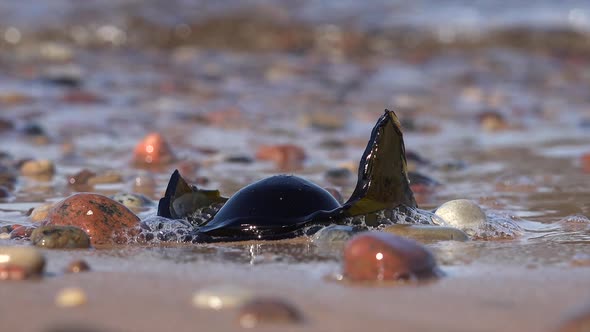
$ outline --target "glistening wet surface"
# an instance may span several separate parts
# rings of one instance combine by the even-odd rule
[[[49,303],[54,287],[86,283],[99,304],[86,310],[92,324],[129,331],[137,311],[119,325],[100,318],[117,291],[116,282],[147,295],[150,305],[132,291],[122,291],[127,297],[122,304],[156,310],[170,320],[178,314],[163,305],[174,305],[187,315],[203,316],[190,310],[190,294],[196,289],[219,283],[237,283],[261,292],[291,296],[312,319],[304,327],[313,330],[336,326],[345,331],[360,327],[349,315],[360,315],[373,330],[384,330],[392,320],[409,330],[426,331],[434,327],[444,331],[540,330],[556,324],[564,311],[589,301],[590,251],[590,68],[586,39],[588,10],[584,3],[546,4],[517,18],[500,11],[487,23],[480,19],[496,9],[492,2],[466,10],[461,24],[480,27],[467,36],[447,27],[445,12],[409,15],[428,5],[392,7],[377,0],[375,7],[344,6],[329,17],[316,17],[315,5],[304,1],[298,6],[261,4],[244,10],[222,2],[195,16],[177,14],[192,6],[179,1],[169,5],[174,15],[160,15],[156,3],[143,6],[128,4],[128,13],[96,1],[78,5],[52,2],[49,14],[29,25],[22,17],[38,17],[39,7],[22,4],[0,4],[7,21],[1,26],[0,87],[1,186],[0,225],[34,225],[29,209],[60,200],[76,192],[94,192],[110,195],[123,192],[143,193],[155,203],[136,211],[142,220],[156,214],[156,200],[162,197],[171,172],[177,167],[188,181],[229,196],[246,185],[270,175],[292,173],[339,192],[346,201],[355,187],[358,162],[375,122],[386,107],[395,110],[403,125],[406,148],[422,158],[409,158],[409,168],[440,183],[413,187],[420,209],[431,210],[452,199],[465,198],[478,202],[491,222],[515,224],[520,229],[510,236],[463,241],[427,241],[446,277],[426,286],[360,287],[336,281],[340,275],[344,242],[319,245],[307,237],[286,240],[204,244],[152,242],[81,250],[42,250],[48,261],[46,277],[35,285],[4,286],[1,292],[22,294],[14,303],[30,299],[31,288],[41,292],[34,307]],[[142,167],[132,163],[134,146],[150,132],[159,132],[167,141],[178,160],[158,167]],[[305,158],[263,159],[258,153],[262,146],[292,145],[304,152]],[[54,163],[55,172],[36,176],[19,174],[21,165],[28,159],[48,159]],[[116,176],[95,185],[72,186],[70,177],[84,169]],[[64,276],[61,270],[75,258],[87,259],[94,272],[84,277]],[[2,246],[31,245],[27,240],[0,239]],[[226,327],[222,313],[205,324]],[[47,316],[40,315],[29,326],[46,326]],[[192,321],[184,316],[175,330],[184,331]],[[357,24],[348,24],[343,18],[352,12],[359,17]],[[248,26],[255,32],[247,36],[232,33]],[[464,314],[440,309],[447,304],[462,309]],[[93,12],[94,18],[86,22],[78,10]],[[431,313],[428,321],[418,314],[423,309]],[[94,13],[94,5],[105,13]]]

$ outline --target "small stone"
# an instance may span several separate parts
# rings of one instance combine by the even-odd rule
[[[354,230],[352,226],[338,225],[331,225],[321,229],[314,234],[311,240],[313,244],[320,245],[335,243],[342,243],[348,241],[354,234]]]
[[[301,120],[302,124],[316,129],[328,131],[332,131],[336,130],[341,129],[346,125],[347,116],[343,114],[332,113],[326,112],[312,112],[304,115],[304,116]]]
[[[53,249],[66,248],[90,248],[90,239],[84,231],[74,226],[43,226],[35,229],[32,233],[30,238],[33,245],[40,247]]]
[[[288,324],[298,324],[303,322],[303,317],[299,310],[293,305],[281,299],[273,298],[256,298],[244,304],[240,309],[238,316],[238,322],[241,327],[246,328],[253,328],[260,325],[277,324],[285,325]]]
[[[7,264],[24,268],[30,275],[40,275],[43,271],[45,264],[45,259],[41,253],[36,249],[32,247],[22,247],[12,246],[8,247],[0,247],[0,266]]]
[[[557,222],[565,231],[572,232],[578,232],[588,230],[590,230],[590,219],[586,216],[579,214],[571,215],[566,217],[562,219]]]
[[[77,89],[75,90],[70,90],[63,94],[61,101],[72,104],[91,104],[100,103],[104,102],[104,98],[92,92]]]
[[[353,173],[347,168],[336,168],[334,169],[330,169],[325,172],[325,179],[332,184],[338,186],[346,186],[351,184],[353,180]]]
[[[73,261],[66,267],[65,272],[68,273],[78,273],[83,272],[90,271],[90,267],[88,263],[86,261],[82,260],[77,260]]]
[[[154,205],[154,202],[146,196],[141,194],[123,193],[119,193],[110,197],[114,200],[120,203],[128,208],[132,210],[146,208]]]
[[[208,287],[200,290],[195,293],[192,300],[193,305],[198,308],[221,310],[222,309],[234,308],[239,306],[252,299],[254,294],[250,290],[233,285],[226,284],[228,285],[217,285]]]
[[[151,176],[146,174],[142,174],[136,176],[133,180],[131,186],[131,191],[148,195],[152,195],[155,190],[157,185],[156,180]]]
[[[55,172],[55,167],[52,161],[43,159],[38,160],[30,160],[25,162],[21,165],[20,170],[21,174],[27,176],[52,176]]]
[[[58,203],[50,210],[45,225],[51,225],[74,226],[78,227],[85,231],[90,237],[92,244],[103,244],[126,243],[128,239],[129,231],[136,228],[139,224],[139,218],[127,208],[121,204],[109,198],[102,195],[89,193],[80,193],[71,196]]]
[[[119,183],[123,181],[123,178],[119,172],[113,170],[109,170],[104,172],[96,174],[88,179],[87,183],[90,185],[104,184],[108,184]]]
[[[8,264],[0,264],[0,280],[4,281],[13,280],[18,281],[28,279],[30,275],[28,271],[24,267],[16,265]]]
[[[387,281],[416,280],[434,277],[440,275],[434,257],[427,248],[412,240],[384,232],[366,232],[353,237],[347,244],[344,251],[343,274],[349,281]]]
[[[590,173],[590,153],[585,153],[581,158],[581,162],[582,170],[586,173]]]
[[[278,145],[266,145],[260,146],[256,154],[256,158],[260,160],[272,161],[276,163],[277,167],[283,170],[294,170],[302,168],[304,160],[306,159],[305,151],[301,147],[291,144],[280,144]]]
[[[59,291],[57,295],[55,300],[55,304],[59,307],[65,308],[81,306],[87,302],[87,297],[85,293],[82,289],[75,287],[71,287],[69,288],[65,288]]]
[[[493,132],[505,130],[509,128],[509,126],[504,116],[500,113],[496,111],[486,111],[478,114],[478,120],[482,129],[489,132]]]
[[[459,199],[446,202],[436,210],[435,214],[444,220],[449,225],[458,228],[463,231],[475,229],[482,227],[486,223],[487,217],[483,210],[473,201],[465,199]]]
[[[413,239],[420,242],[443,241],[465,241],[469,240],[469,236],[464,232],[457,228],[440,226],[426,225],[398,224],[385,227],[382,231]]]
[[[81,186],[88,185],[88,180],[93,177],[97,174],[87,169],[84,169],[74,175],[68,176],[68,184],[74,186]]]
[[[160,166],[168,164],[174,161],[175,158],[170,147],[164,138],[158,133],[151,133],[145,137],[136,145],[134,153],[133,162],[135,166],[142,167]]]
[[[35,228],[36,227],[28,226],[18,226],[14,225],[14,227],[10,234],[10,238],[13,239],[28,239],[31,235]]]
[[[45,204],[35,207],[32,211],[30,216],[30,220],[34,222],[38,222],[42,221],[46,219],[49,212],[53,206],[53,204],[47,203],[49,204]]]

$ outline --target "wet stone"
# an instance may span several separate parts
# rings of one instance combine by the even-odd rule
[[[68,177],[68,184],[74,186],[87,185],[90,178],[91,178],[97,174],[87,169],[83,169],[77,173]]]
[[[59,291],[55,299],[55,304],[59,307],[65,308],[81,306],[87,302],[87,297],[85,293],[82,289],[74,287],[66,288]]]
[[[111,170],[103,172],[102,172],[90,177],[87,182],[89,185],[108,184],[119,183],[123,181],[123,178],[119,172]]]
[[[235,285],[227,284],[217,285],[207,287],[195,292],[192,301],[193,305],[198,308],[211,309],[218,310],[223,309],[234,308],[242,305],[253,298],[254,294],[250,290]]]
[[[20,226],[16,227],[16,225],[11,232],[10,234],[10,238],[13,239],[28,239],[31,235],[35,228],[36,227],[28,226]]]
[[[278,324],[282,325],[299,324],[303,322],[303,316],[299,310],[292,304],[281,299],[275,298],[258,298],[250,301],[241,306],[238,316],[238,322],[241,327],[246,328],[253,328],[262,325]]]
[[[80,193],[71,196],[56,204],[50,211],[47,218],[46,225],[76,226],[84,230],[90,237],[92,244],[103,244],[124,243],[128,242],[129,232],[139,225],[139,218],[127,208],[121,204],[103,195],[87,193]]]
[[[278,168],[282,170],[294,170],[302,168],[304,160],[306,159],[306,154],[303,148],[292,144],[280,144],[278,145],[264,145],[259,147],[256,153],[256,158],[260,160],[271,161],[275,162]]]
[[[455,227],[465,231],[477,229],[482,227],[486,224],[487,218],[483,210],[473,201],[465,199],[451,200],[443,204],[436,210],[435,215],[443,219],[447,225]]]
[[[79,228],[72,226],[44,226],[35,229],[32,233],[30,238],[33,245],[40,247],[53,249],[66,248],[90,248],[90,239],[86,233]]]
[[[413,281],[435,277],[440,274],[434,256],[427,248],[412,240],[384,232],[366,232],[358,235],[351,239],[347,244],[344,251],[343,268],[344,277],[353,282],[400,281]]]
[[[66,273],[78,273],[83,272],[90,271],[90,267],[88,263],[86,261],[82,260],[76,260],[69,263],[65,270]]]
[[[25,162],[21,165],[20,170],[21,174],[27,176],[52,176],[55,172],[55,167],[53,162],[49,160],[42,159],[38,160],[30,160]]]
[[[443,241],[465,241],[469,240],[469,236],[464,232],[457,228],[440,226],[428,225],[417,225],[402,224],[398,225],[391,225],[383,228],[383,231],[389,233],[413,239],[420,242]]]
[[[114,200],[120,203],[128,208],[132,210],[146,208],[154,205],[154,201],[153,203],[147,196],[141,194],[125,193],[119,193],[110,197]]]
[[[175,160],[175,158],[169,145],[160,133],[151,133],[142,139],[136,146],[134,152],[133,162],[135,166],[142,167],[160,166],[169,164]]]
[[[331,225],[321,229],[313,235],[311,241],[315,244],[319,246],[326,244],[337,243],[342,243],[347,241],[354,235],[355,231],[354,227],[350,226],[338,225]]]
[[[44,204],[36,207],[31,211],[30,220],[34,222],[38,222],[42,221],[46,219],[49,212],[53,206],[53,204]]]
[[[30,275],[40,275],[43,271],[45,264],[45,259],[41,253],[36,248],[30,247],[23,247],[11,246],[9,247],[0,247],[0,266],[7,265],[17,266],[25,269]]]

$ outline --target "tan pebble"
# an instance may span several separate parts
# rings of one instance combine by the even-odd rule
[[[0,265],[5,264],[19,266],[24,268],[31,274],[41,274],[45,265],[45,259],[38,249],[31,247],[22,247],[10,246],[8,247],[0,247]]]
[[[53,206],[53,204],[47,203],[49,204],[45,204],[35,207],[32,211],[30,216],[30,220],[34,222],[39,222],[45,220],[48,214],[48,213]]]
[[[292,324],[301,323],[303,320],[303,316],[295,306],[281,299],[269,298],[257,298],[246,303],[241,307],[238,317],[239,324],[244,328],[253,328],[259,325],[276,324]]]
[[[469,236],[464,232],[457,228],[440,226],[427,225],[399,224],[387,226],[382,230],[385,232],[392,233],[401,236],[413,239],[419,242],[444,241],[465,241],[469,240]]]
[[[106,184],[119,183],[123,181],[121,174],[115,171],[107,171],[103,173],[100,173],[88,179],[88,184],[91,185],[102,184]]]
[[[10,233],[0,233],[0,239],[10,239]]]
[[[33,160],[27,161],[23,163],[20,169],[21,174],[27,176],[49,175],[53,175],[55,172],[55,167],[53,162],[49,160],[43,159],[38,160]]]
[[[87,297],[83,290],[79,288],[73,287],[65,288],[61,290],[57,295],[55,300],[55,304],[59,307],[66,308],[79,306],[85,304],[87,301]]]
[[[238,307],[253,297],[253,293],[247,289],[232,285],[217,285],[211,287],[205,288],[196,292],[193,297],[192,302],[195,307],[200,308],[213,309],[217,310]]]
[[[73,261],[66,267],[65,272],[68,273],[76,273],[85,272],[90,270],[90,266],[89,265],[86,261],[82,260],[77,260]]]

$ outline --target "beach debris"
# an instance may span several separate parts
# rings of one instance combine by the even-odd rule
[[[50,211],[44,224],[49,225],[75,226],[80,228],[86,232],[89,236],[93,245],[98,244],[102,244],[125,243],[128,238],[128,232],[139,225],[139,218],[127,208],[121,204],[105,196],[91,193],[79,193],[71,196],[56,204]]]
[[[413,240],[383,232],[366,232],[355,236],[345,245],[343,263],[343,275],[347,280],[355,282],[402,281],[414,281],[436,277],[440,275],[434,256],[427,248]]]
[[[469,240],[469,236],[464,232],[457,228],[431,225],[396,224],[384,227],[382,231],[415,240],[419,242],[446,241],[465,241]]]
[[[176,159],[169,145],[162,135],[158,133],[150,133],[141,140],[136,146],[134,151],[133,164],[138,167],[150,167],[166,165],[171,163]]]
[[[447,225],[455,227],[468,233],[471,231],[481,228],[487,223],[487,218],[485,213],[478,204],[470,200],[464,199],[458,199],[446,202],[436,209],[435,215],[443,219]]]
[[[91,270],[90,265],[84,260],[75,260],[71,262],[70,262],[66,268],[65,267],[65,272],[68,273],[77,273],[86,272]]]
[[[298,324],[302,323],[304,319],[302,313],[292,304],[282,299],[276,298],[261,298],[252,299],[240,307],[238,315],[238,322],[241,327],[246,328],[253,328],[262,325],[275,325]]]
[[[13,266],[9,268],[5,268],[5,272],[9,274],[13,272],[17,275],[20,274],[14,266],[24,269],[27,276],[37,276],[42,274],[45,266],[45,259],[38,249],[27,246],[26,247],[20,246],[0,246],[0,267],[7,266]]]
[[[73,248],[90,248],[90,238],[82,229],[72,226],[43,226],[35,229],[29,238],[34,246],[52,249]]]
[[[58,307],[67,308],[77,307],[86,304],[88,300],[85,292],[81,288],[75,287],[68,287],[60,290],[57,294],[55,299],[55,303]]]
[[[214,285],[203,288],[194,293],[192,300],[193,305],[198,308],[219,310],[239,307],[254,297],[254,293],[246,288],[231,284],[221,284],[219,285]]]

